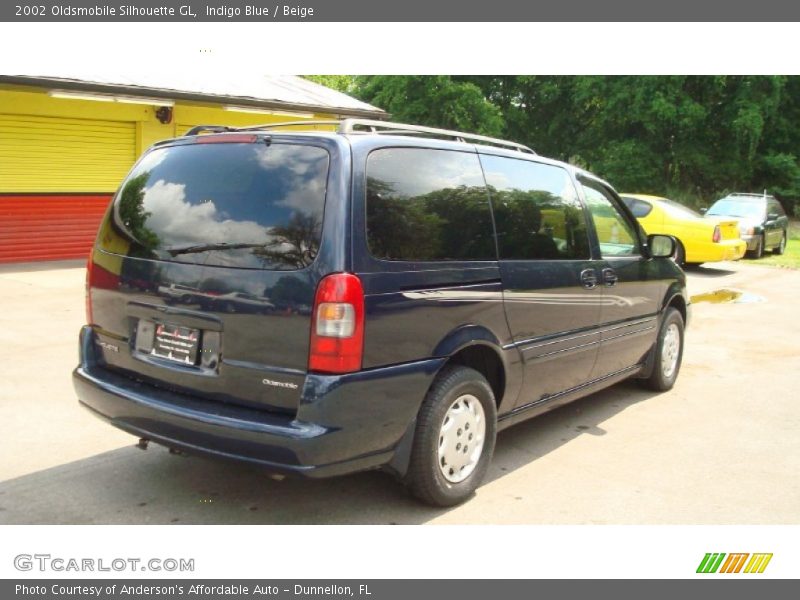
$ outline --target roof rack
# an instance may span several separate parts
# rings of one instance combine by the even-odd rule
[[[348,118],[341,120],[308,120],[283,122],[244,127],[200,126],[193,128],[184,135],[196,135],[204,131],[215,132],[240,131],[252,131],[296,127],[323,126],[336,126],[336,132],[340,134],[418,135],[433,136],[463,142],[474,142],[507,148],[530,154],[536,154],[532,149],[525,145],[497,138],[457,131],[399,123],[365,119]]]
[[[766,198],[772,197],[772,194],[768,194],[766,191],[763,193],[749,193],[733,192],[728,194],[727,197],[734,197],[732,196],[741,197]]]
[[[464,142],[470,141],[507,148],[530,154],[536,154],[533,150],[525,145],[497,138],[451,130],[414,125],[365,119],[344,119],[339,126],[339,133],[366,133],[390,135],[428,135],[446,138]]]

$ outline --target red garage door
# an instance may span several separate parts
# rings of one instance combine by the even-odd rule
[[[81,258],[86,258],[96,236],[101,219],[110,200],[110,195],[31,195],[0,195],[0,263],[26,261]]]

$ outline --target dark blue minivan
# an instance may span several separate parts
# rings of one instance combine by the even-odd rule
[[[155,144],[138,162],[117,193],[102,224],[87,269],[87,324],[80,333],[80,362],[73,379],[81,403],[99,417],[136,436],[177,450],[254,462],[273,472],[322,477],[381,467],[393,473],[421,500],[439,506],[453,505],[472,495],[488,468],[497,431],[632,376],[653,390],[669,390],[678,376],[689,306],[683,273],[670,258],[676,249],[673,237],[645,235],[610,185],[584,171],[540,156],[520,144],[463,133],[382,122],[347,120],[339,122],[289,123],[255,128],[197,127],[183,137]]]

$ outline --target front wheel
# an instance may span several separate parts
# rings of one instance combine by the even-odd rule
[[[447,368],[440,373],[427,395],[419,412],[409,468],[404,481],[414,495],[430,505],[441,507],[452,506],[462,502],[471,496],[484,477],[494,451],[496,432],[496,403],[491,387],[483,375],[471,368],[457,366]]]
[[[682,360],[684,336],[684,321],[679,311],[671,307],[666,312],[656,341],[653,371],[649,377],[641,380],[642,386],[657,391],[666,391],[673,387],[678,375]]]

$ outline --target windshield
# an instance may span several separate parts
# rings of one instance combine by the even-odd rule
[[[159,260],[210,265],[283,270],[304,268],[314,261],[320,241],[329,159],[327,151],[319,147],[294,144],[268,144],[250,143],[190,144],[161,148],[148,153],[136,166],[117,194],[111,214],[111,229],[118,238],[114,240],[101,239],[101,247],[108,251]]]
[[[745,218],[762,219],[765,213],[765,206],[763,202],[750,200],[741,200],[725,198],[715,202],[707,212],[707,215],[726,216]]]

